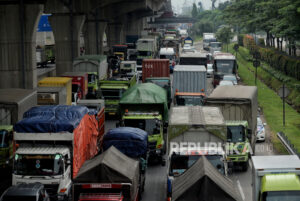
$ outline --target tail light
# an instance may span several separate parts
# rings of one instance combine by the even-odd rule
[[[159,144],[157,147],[158,149],[162,148],[162,144]]]

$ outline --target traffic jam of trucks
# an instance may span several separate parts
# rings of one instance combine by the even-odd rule
[[[111,44],[111,49],[103,55],[83,55],[74,59],[71,70],[55,76],[48,76],[40,78],[35,89],[0,89],[0,168],[11,180],[10,185],[3,189],[0,201],[42,200],[47,201],[137,201],[152,198],[156,192],[151,192],[157,183],[153,184],[153,167],[162,174],[164,201],[300,201],[300,159],[295,155],[257,156],[255,150],[258,132],[258,88],[254,86],[243,86],[239,80],[231,86],[221,86],[224,77],[231,76],[238,78],[238,65],[234,55],[222,51],[222,43],[217,40],[214,33],[203,33],[203,45],[200,51],[194,47],[200,44],[189,35],[189,30],[170,26],[161,29],[151,28],[143,30],[141,35],[127,35],[125,43]],[[250,174],[251,193],[245,196],[237,178],[242,173]]]

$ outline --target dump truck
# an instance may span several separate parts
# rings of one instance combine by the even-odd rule
[[[176,107],[173,107],[170,112],[170,116],[168,134],[168,153],[169,157],[167,170],[168,174],[167,185],[168,183],[167,196],[170,197],[172,192],[172,181],[177,177],[186,171],[200,158],[204,155],[213,165],[215,169],[224,175],[228,175],[228,165],[226,159],[225,145],[226,139],[226,125],[222,114],[219,108],[215,107],[191,106],[180,106]]]
[[[38,87],[37,90],[37,104],[40,105],[68,105],[67,98],[67,88],[65,87]]]
[[[166,146],[165,142],[164,133],[166,133],[166,129],[168,120],[168,113],[167,96],[166,91],[162,88],[154,84],[150,83],[145,83],[141,84],[138,84],[133,87],[124,93],[120,101],[120,111],[121,115],[120,126],[132,127],[136,127],[146,131],[148,134],[149,160],[154,160],[158,159],[162,165],[165,165],[165,161],[163,157],[166,151]]]
[[[297,155],[277,155],[273,156],[252,156],[252,194],[253,192],[252,199],[254,201],[266,201],[270,200],[287,201],[296,201],[300,200],[300,181],[299,177],[300,173],[300,161]]]
[[[80,170],[77,176],[74,180],[73,187],[73,195],[72,197],[73,201],[105,201],[109,200],[128,201],[138,201],[140,198],[141,189],[140,191],[141,183],[139,165],[138,161],[127,156],[114,147],[112,146],[107,150],[103,153],[97,156],[90,160],[86,161]]]
[[[0,140],[1,138],[0,145],[0,168],[3,169],[7,168],[11,168],[13,156],[13,126],[11,125],[0,125]]]
[[[205,103],[206,106],[214,106],[220,108],[224,117],[226,121],[227,129],[227,137],[228,147],[231,151],[228,157],[236,166],[241,166],[246,171],[248,167],[248,162],[251,151],[250,147],[254,153],[255,149],[256,138],[257,122],[257,111],[258,107],[257,96],[257,87],[253,86],[246,86],[237,85],[233,86],[219,86],[206,98]]]
[[[72,93],[77,92],[79,100],[80,99],[84,99],[86,96],[88,92],[88,73],[82,72],[66,72],[62,74],[61,77],[68,77],[72,78]]]
[[[51,197],[56,200],[68,200],[71,194],[72,180],[78,175],[79,170],[86,160],[90,159],[99,152],[98,141],[98,125],[94,115],[90,115],[88,108],[81,106],[65,106],[60,105],[56,106],[44,106],[34,107],[24,113],[24,118],[14,125],[14,143],[18,145],[15,152],[14,159],[14,164],[12,178],[12,184],[16,185],[20,183],[33,183],[38,182],[44,184],[45,188]]]
[[[108,70],[107,57],[104,55],[85,55],[79,57],[74,60],[73,65],[73,71],[76,72],[87,72],[88,74],[88,92],[87,97],[94,99],[97,97],[100,97],[99,86],[99,80],[103,80],[108,78]]]
[[[127,90],[136,84],[137,80],[136,75],[132,76],[123,75],[119,76],[113,77],[107,80],[101,80],[100,83],[100,87],[102,95],[102,97],[105,101],[105,113],[108,115],[118,116],[119,114],[119,102],[121,98],[125,92]]]
[[[23,116],[24,112],[25,112],[32,107],[37,105],[37,94],[36,90],[26,89],[20,89],[16,88],[12,89],[13,88],[9,88],[7,89],[0,89],[0,125],[13,125],[23,118]]]
[[[174,70],[173,79],[173,95],[174,105],[182,106],[187,105],[203,105],[204,99],[206,95],[206,79],[207,79],[205,66],[187,65],[176,65]]]
[[[107,150],[113,146],[121,152],[127,156],[138,161],[139,164],[141,183],[140,189],[143,193],[145,184],[146,176],[147,163],[148,157],[148,136],[147,132],[138,128],[126,127],[115,128],[110,130],[105,134],[103,142],[103,151]]]
[[[38,87],[45,87],[47,88],[52,87],[56,87],[65,88],[66,92],[66,105],[70,105],[76,101],[76,97],[77,93],[72,91],[72,78],[66,77],[48,77],[44,78],[38,82]]]

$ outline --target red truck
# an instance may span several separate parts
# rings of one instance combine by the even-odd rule
[[[86,72],[66,72],[60,76],[64,77],[68,77],[72,78],[72,93],[77,93],[78,98],[81,99],[85,98],[88,92],[88,73]]]

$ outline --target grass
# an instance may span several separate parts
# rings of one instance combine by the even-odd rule
[[[202,40],[202,36],[197,35],[196,37],[195,35],[194,42],[202,41],[200,40]]]
[[[281,131],[285,133],[296,149],[300,152],[300,114],[296,111],[288,104],[285,105],[286,111],[286,127],[283,126],[283,117],[282,106],[283,104],[281,99],[274,91],[261,81],[258,78],[257,82],[258,92],[258,101],[260,106],[263,110],[264,115],[270,127],[272,133],[271,140],[274,145],[275,149],[280,153],[286,153],[285,149],[280,142],[276,136],[277,132]],[[254,67],[253,67],[252,63],[241,57],[241,54],[249,55],[248,50],[240,46],[237,56],[238,56],[239,74],[244,84],[249,85],[255,85]],[[229,51],[233,53],[233,43],[229,47]]]

